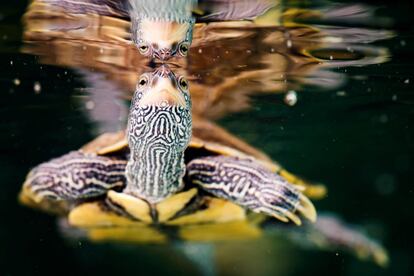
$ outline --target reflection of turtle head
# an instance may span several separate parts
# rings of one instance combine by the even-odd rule
[[[140,77],[131,106],[128,122],[128,128],[127,132],[128,142],[131,152],[126,170],[127,180],[126,192],[143,197],[150,202],[158,202],[181,189],[183,185],[182,179],[185,173],[184,152],[191,138],[191,104],[187,81],[182,77],[177,77],[165,64],[151,73],[145,73]]]
[[[158,0],[144,1],[130,0],[131,4],[132,37],[139,51],[142,55],[160,59],[161,60],[167,60],[171,57],[176,56],[186,56],[188,52],[192,40],[193,28],[195,20],[192,16],[192,11],[194,0],[186,0],[170,1]]]

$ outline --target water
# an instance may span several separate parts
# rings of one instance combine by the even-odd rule
[[[86,274],[146,274],[295,275],[312,274],[369,275],[411,275],[413,258],[408,244],[412,243],[411,211],[413,164],[412,122],[413,118],[412,33],[409,11],[412,6],[410,2],[394,2],[392,6],[386,3],[378,10],[376,20],[332,20],[328,26],[367,27],[358,38],[371,38],[373,31],[383,39],[368,44],[356,42],[341,44],[329,42],[322,50],[316,46],[310,53],[324,60],[320,66],[298,53],[293,55],[285,40],[280,43],[260,43],[268,31],[249,30],[239,27],[217,31],[218,35],[233,36],[234,40],[219,40],[215,43],[201,42],[195,37],[187,76],[192,82],[193,102],[210,103],[196,107],[199,113],[266,153],[294,173],[328,185],[329,196],[315,203],[318,210],[335,213],[350,223],[358,225],[372,237],[382,242],[390,254],[390,265],[384,269],[371,262],[365,262],[346,252],[316,250],[300,246],[281,234],[270,234],[256,240],[209,243],[175,243],[167,245],[136,245],[121,243],[96,243],[65,237],[57,223],[56,218],[18,204],[17,195],[29,169],[44,161],[79,147],[102,132],[121,129],[125,121],[129,98],[142,63],[133,54],[125,60],[123,47],[96,45],[97,52],[102,48],[113,52],[101,63],[85,59],[93,55],[82,53],[95,47],[81,40],[68,46],[62,43],[52,48],[22,46],[21,37],[22,32],[21,17],[27,5],[22,3],[1,7],[1,121],[0,172],[4,191],[0,193],[1,211],[1,275],[19,275]],[[310,49],[306,36],[293,40],[299,49]],[[212,89],[238,75],[239,85],[230,83],[221,90]],[[211,92],[226,93],[221,105],[212,100]],[[273,42],[284,33],[273,29]],[[99,111],[111,109],[110,115]],[[322,7],[333,7],[328,3],[323,3]]]

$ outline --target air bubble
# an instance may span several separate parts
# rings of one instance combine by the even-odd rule
[[[290,91],[285,95],[284,100],[285,103],[290,106],[294,106],[297,102],[297,93],[294,91],[292,90]]]
[[[40,94],[40,93],[42,89],[40,82],[36,82],[38,81],[34,82],[34,84],[33,89],[36,94]]]
[[[94,109],[95,105],[96,104],[92,101],[87,101],[85,105],[86,107],[86,109],[90,110]]]

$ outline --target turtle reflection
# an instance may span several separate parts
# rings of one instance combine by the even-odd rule
[[[164,0],[130,0],[131,31],[133,40],[137,46],[139,51],[142,55],[157,58],[161,60],[167,60],[173,56],[183,57],[187,55],[191,44],[195,19],[192,15],[195,5],[197,1],[193,0],[166,1]]]

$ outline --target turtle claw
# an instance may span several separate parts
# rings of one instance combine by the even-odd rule
[[[293,212],[295,211],[290,211],[277,206],[271,206],[267,208],[263,208],[253,209],[252,210],[259,213],[263,213],[271,216],[283,222],[287,223],[291,220],[295,225],[299,226],[302,225],[302,222],[298,215]],[[299,211],[299,208],[298,210],[301,214],[303,213]]]
[[[314,223],[316,221],[317,215],[315,208],[308,198],[302,194],[299,195],[300,201],[300,202],[298,206],[296,206],[296,210],[298,214],[299,214],[310,221]],[[283,213],[284,217],[279,216],[281,215],[276,216],[273,213],[272,216],[284,222],[289,222],[289,220],[293,222],[297,225],[299,226],[303,223],[302,222],[299,216],[293,212],[286,210],[285,209]]]
[[[274,217],[283,222],[287,222],[291,221],[299,226],[302,224],[301,217],[305,218],[312,222],[315,222],[317,216],[315,208],[311,202],[306,196],[302,194],[300,190],[277,176],[272,183],[263,184],[258,187],[258,189],[254,195],[255,199],[251,201],[253,204],[246,206],[257,212],[264,213]]]
[[[299,217],[291,212],[287,211],[286,211],[281,214],[272,213],[272,210],[268,210],[270,211],[263,211],[261,212],[266,213],[279,220],[283,222],[287,223],[290,221],[294,222],[296,225],[300,226],[302,223]]]
[[[302,223],[301,219],[298,216],[291,212],[286,212],[286,216],[293,222],[297,225],[300,226]]]
[[[283,222],[288,223],[289,221],[290,220],[286,217],[278,214],[273,213],[275,214],[272,214],[272,218],[273,217]]]
[[[317,213],[315,208],[311,201],[304,195],[302,194],[301,193],[299,197],[300,199],[300,203],[296,208],[300,214],[306,218],[313,223],[316,222],[317,217]]]

